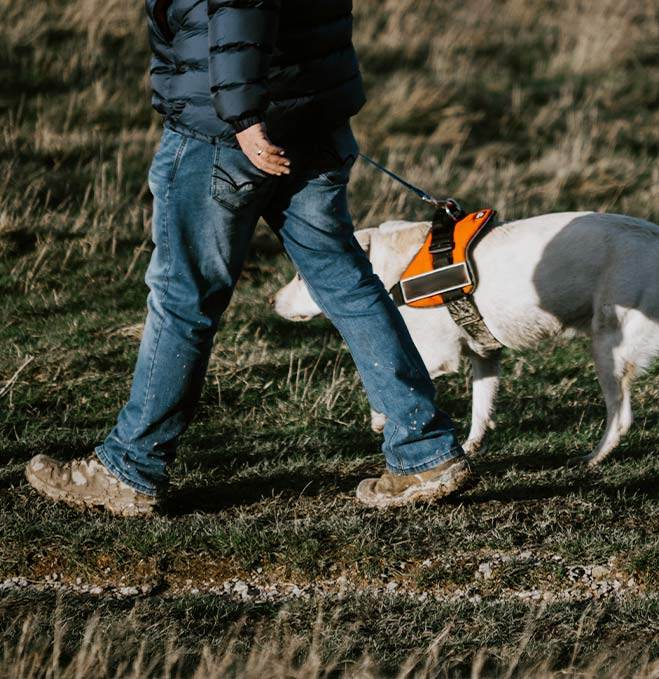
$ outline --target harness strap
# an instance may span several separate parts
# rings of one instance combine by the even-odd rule
[[[446,305],[455,323],[460,327],[481,347],[487,352],[493,352],[501,349],[503,345],[494,337],[485,323],[471,295],[470,295],[448,302]]]
[[[460,288],[443,294],[446,305],[455,323],[460,327],[479,345],[487,352],[495,351],[501,349],[502,345],[492,334],[485,323],[471,294],[465,296]],[[430,252],[433,256],[434,267],[439,268],[453,263],[454,238],[455,228],[458,221],[467,215],[455,201],[449,199],[442,205],[438,206],[433,219]]]
[[[400,281],[399,281],[393,285],[389,291],[389,293],[397,307],[405,306],[405,301],[403,297],[402,291],[402,287]]]
[[[465,213],[455,200],[450,198],[446,200],[436,202],[436,207],[431,226],[431,239],[429,251],[432,256],[434,269],[439,269],[453,263],[454,234],[456,223],[463,217]],[[399,281],[388,291],[398,307],[405,305],[401,282]],[[445,300],[456,299],[463,294],[459,291],[444,294]]]
[[[465,213],[455,200],[449,199],[439,202],[435,211],[433,218],[431,230],[431,241],[429,251],[433,258],[433,263],[435,269],[447,266],[453,263],[454,236],[456,223],[465,216]]]
[[[459,290],[444,294],[444,298],[451,297],[445,305],[455,323],[465,331],[484,351],[489,352],[501,349],[503,345],[493,336],[484,321],[471,295],[466,296]],[[403,298],[401,285],[399,281],[390,289],[389,293],[398,308],[406,305]]]
[[[475,303],[471,294],[466,295],[461,288],[441,293],[442,297],[455,323],[460,327],[487,353],[501,349],[503,345],[494,337],[487,327]],[[437,203],[437,208],[433,218],[429,251],[432,256],[434,270],[453,265],[454,237],[456,224],[467,215],[454,199],[448,199]],[[388,291],[397,307],[406,305],[400,280]]]

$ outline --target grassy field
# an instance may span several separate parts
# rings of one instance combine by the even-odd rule
[[[146,522],[78,512],[43,501],[23,482],[23,465],[37,451],[67,459],[84,454],[103,438],[127,396],[144,313],[144,274],[150,249],[150,203],[145,174],[161,128],[148,103],[147,48],[142,3],[125,0],[46,0],[37,4],[0,2],[0,661],[0,677],[176,676],[376,676],[656,676],[659,671],[659,448],[657,367],[639,382],[633,399],[638,420],[617,453],[597,472],[565,467],[566,459],[592,449],[602,432],[605,411],[585,341],[507,355],[496,431],[478,464],[483,482],[458,500],[383,513],[362,508],[352,500],[357,480],[381,470],[380,440],[368,428],[368,407],[346,349],[326,321],[290,325],[275,315],[267,300],[293,273],[266,230],[261,230],[232,305],[219,331],[198,416],[183,442],[173,471],[174,491],[169,514]],[[659,222],[659,15],[654,0],[582,2],[578,0],[359,0],[356,4],[356,37],[370,102],[354,123],[361,147],[435,193],[455,195],[471,208],[494,206],[505,219],[565,209],[607,209]],[[427,218],[422,204],[364,165],[356,165],[351,190],[354,216],[359,229],[393,217]],[[468,374],[441,379],[440,400],[467,432],[470,393]]]

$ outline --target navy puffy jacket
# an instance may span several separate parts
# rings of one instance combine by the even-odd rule
[[[360,110],[365,100],[359,68],[352,42],[352,0],[146,0],[152,56],[151,75],[154,108],[169,120],[210,136],[230,140],[236,132],[263,119],[273,139],[284,138],[292,132],[336,127]]]

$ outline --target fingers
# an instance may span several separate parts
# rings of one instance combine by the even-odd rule
[[[264,152],[279,158],[283,157],[285,153],[284,149],[273,144],[264,133],[261,138],[261,148]]]
[[[259,123],[237,134],[236,137],[243,151],[257,168],[268,174],[279,176],[290,174],[290,162],[285,156],[285,151],[271,142],[267,136],[264,125]]]
[[[280,155],[266,152],[259,148],[248,155],[253,164],[258,168],[270,174],[274,174],[279,176],[290,174],[290,162],[284,157]],[[262,150],[259,155],[258,150]]]
[[[271,174],[282,175],[286,175],[290,174],[290,161],[285,157],[283,149],[271,143],[267,136],[263,135],[255,141],[253,152],[254,158],[249,157],[255,165],[260,169]]]

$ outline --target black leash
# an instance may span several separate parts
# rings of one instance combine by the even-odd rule
[[[362,153],[360,153],[361,158],[363,159],[404,186],[419,197],[424,201],[429,203],[436,207],[437,207],[443,202],[431,195],[427,192],[405,180],[390,170],[374,160]]]
[[[454,198],[438,199],[424,190],[412,184],[384,166],[364,154],[360,153],[360,157],[379,170],[401,184],[424,201],[430,204],[435,208],[434,230],[439,219],[444,223],[447,219],[449,224],[453,225],[466,215],[459,203]]]

